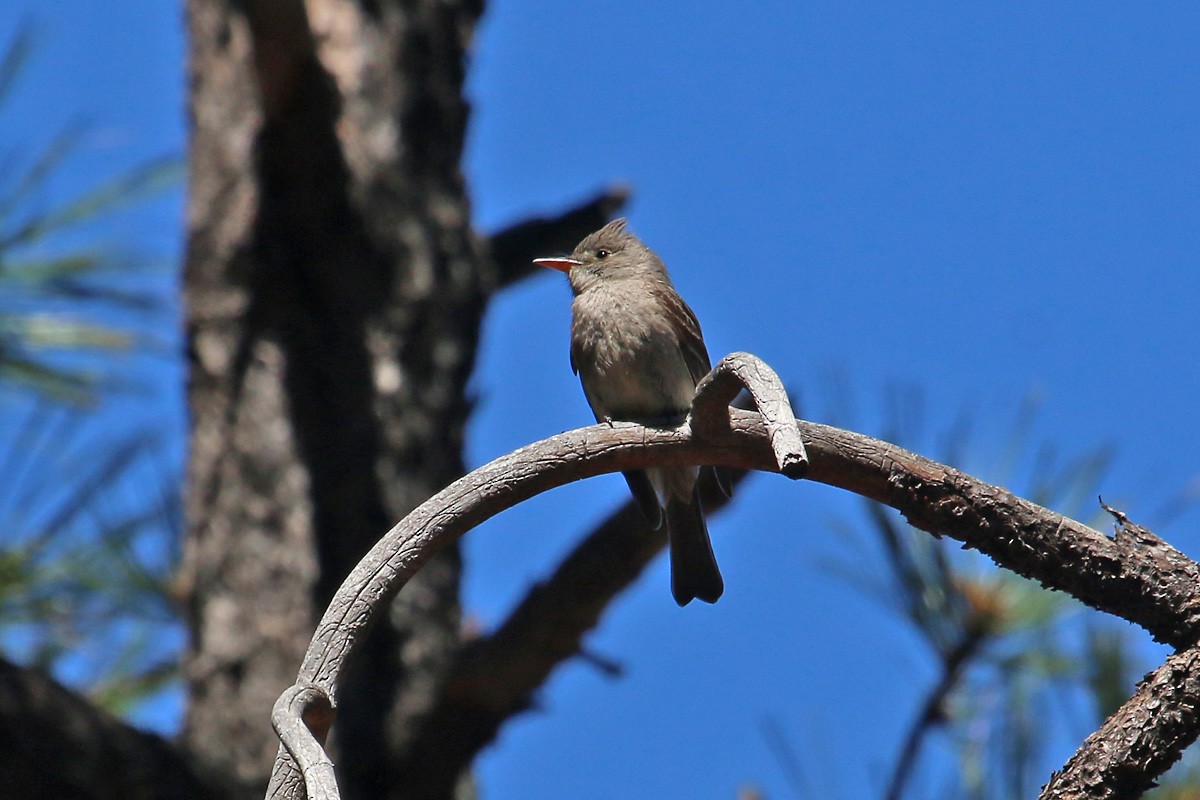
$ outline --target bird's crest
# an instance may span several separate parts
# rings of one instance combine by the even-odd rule
[[[615,234],[624,232],[628,224],[627,218],[622,217],[612,220],[597,232],[605,232]]]
[[[615,251],[624,250],[629,244],[639,242],[634,235],[627,230],[628,221],[624,218],[618,218],[608,223],[601,228],[585,237],[576,248],[575,255],[579,257],[586,253],[594,252],[600,249]]]

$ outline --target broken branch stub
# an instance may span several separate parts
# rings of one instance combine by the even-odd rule
[[[780,473],[793,480],[803,478],[808,471],[809,461],[786,390],[776,373],[762,360],[749,353],[735,352],[724,357],[697,385],[691,410],[691,428],[700,438],[709,433],[728,431],[730,426],[729,405],[743,388],[750,394],[767,428],[773,453]]]

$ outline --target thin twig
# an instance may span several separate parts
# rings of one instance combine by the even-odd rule
[[[967,630],[960,642],[943,658],[941,677],[929,692],[919,714],[908,731],[884,795],[885,800],[900,800],[916,762],[920,748],[926,736],[938,725],[944,721],[945,707],[949,697],[958,686],[968,664],[985,639],[982,630]]]
[[[786,391],[777,375],[757,357],[747,353],[735,352],[722,359],[700,382],[696,388],[691,416],[692,427],[699,436],[728,430],[729,422],[728,406],[743,388],[750,394],[768,429],[778,471],[791,479],[802,479],[808,468],[808,458]]]

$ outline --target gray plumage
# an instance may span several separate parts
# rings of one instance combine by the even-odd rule
[[[697,318],[675,290],[661,259],[626,228],[626,220],[618,219],[586,237],[567,259],[538,259],[539,263],[567,271],[572,291],[571,366],[579,375],[588,402],[598,421],[632,421],[647,425],[676,426],[686,417],[697,382],[712,368]],[[684,466],[623,473],[637,502],[653,528],[661,526],[664,516],[668,527],[673,597],[682,606],[695,598],[714,603],[723,592],[723,583],[711,546],[696,486],[699,468]]]

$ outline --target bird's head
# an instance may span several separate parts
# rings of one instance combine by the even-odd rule
[[[585,237],[569,256],[535,259],[534,263],[567,273],[573,289],[577,294],[598,282],[633,278],[666,277],[665,268],[658,256],[627,228],[627,220],[620,217]]]

